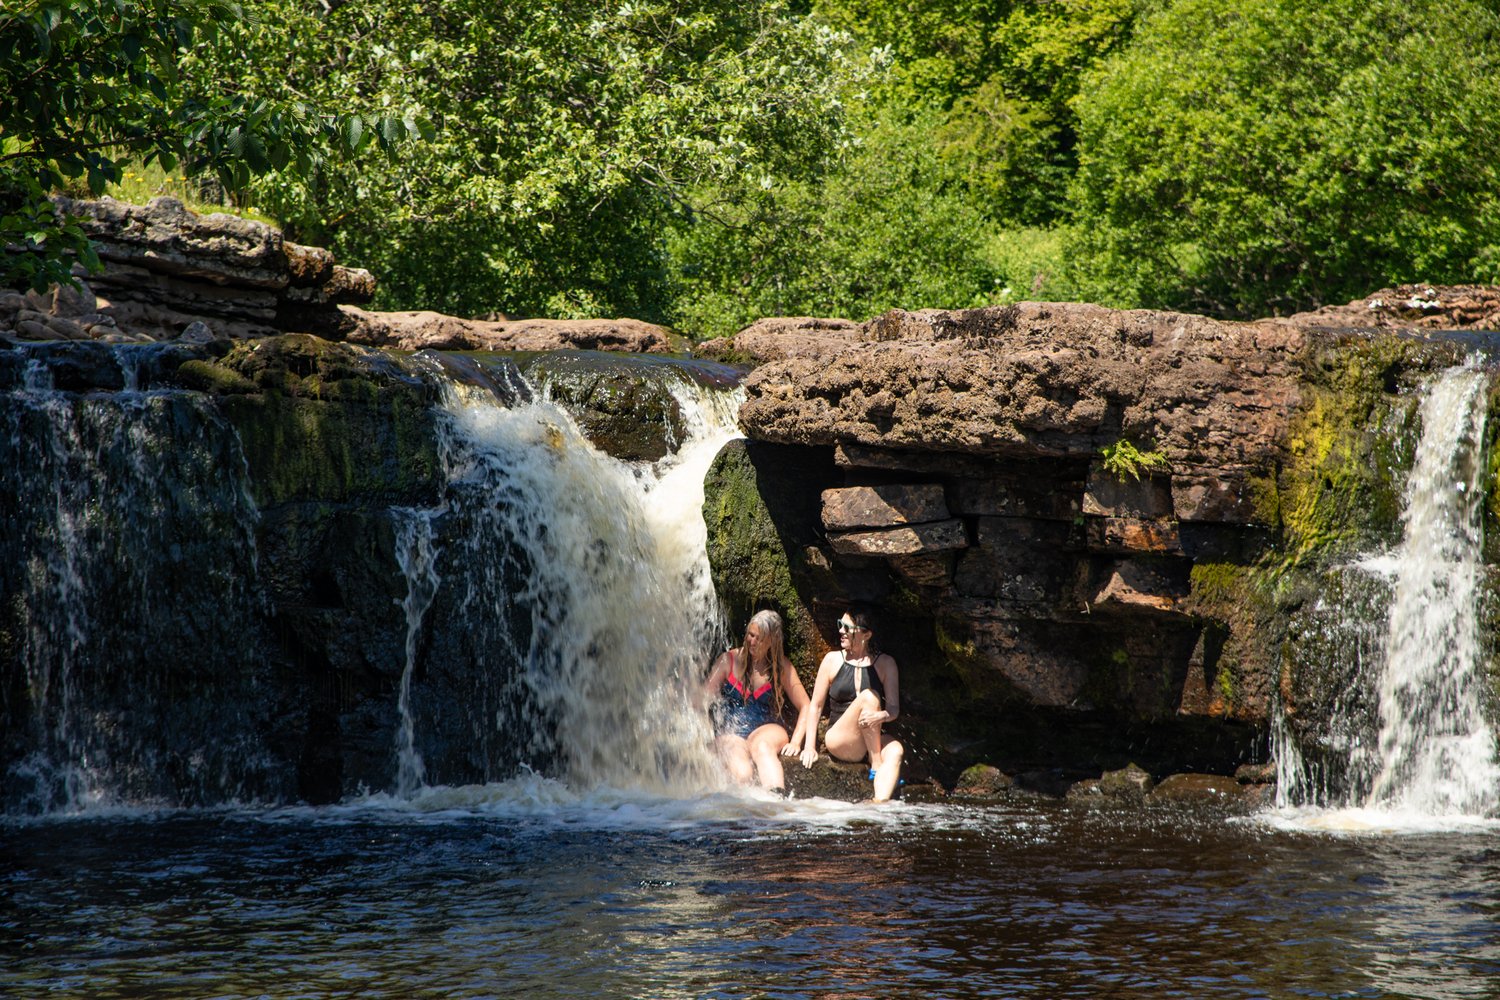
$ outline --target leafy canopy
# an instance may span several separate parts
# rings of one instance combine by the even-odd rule
[[[58,218],[47,196],[66,185],[81,185],[96,196],[121,179],[126,164],[159,162],[167,168],[215,175],[229,188],[244,187],[252,175],[273,170],[314,171],[329,147],[355,154],[373,143],[388,148],[422,130],[413,119],[389,115],[324,114],[299,101],[273,102],[223,88],[217,81],[192,71],[194,47],[218,41],[223,27],[243,22],[250,15],[240,4],[223,0],[19,0],[0,9],[0,245],[12,249],[0,256],[0,284],[44,287],[54,281],[69,281],[73,258],[93,268],[99,263],[80,228]]]
[[[1490,3],[1428,0],[1175,0],[1139,23],[1132,44],[1107,59],[1083,80],[1079,96],[1080,163],[1073,191],[1077,228],[1071,256],[1083,271],[1084,293],[1106,303],[1176,307],[1232,315],[1280,313],[1358,297],[1387,284],[1405,281],[1458,282],[1495,279],[1500,268],[1500,72],[1500,21]]]
[[[403,149],[385,171],[373,172],[335,163],[310,175],[285,170],[255,185],[256,197],[307,239],[324,243],[382,275],[382,306],[419,306],[463,314],[504,313],[582,315],[612,312],[662,319],[667,311],[666,230],[697,209],[693,194],[714,183],[755,182],[805,171],[845,141],[840,88],[854,60],[845,36],[788,12],[781,2],[747,4],[734,0],[642,0],[608,5],[572,0],[543,4],[496,4],[474,0],[370,0],[325,12],[315,3],[267,0],[252,6],[297,30],[260,33],[251,40],[258,56],[225,73],[251,74],[288,97],[304,87],[335,103],[356,98],[377,105],[409,103],[437,125],[436,140]]]

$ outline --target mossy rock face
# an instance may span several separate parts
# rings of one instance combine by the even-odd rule
[[[827,567],[817,565],[816,550],[821,489],[836,480],[830,450],[735,440],[724,446],[705,477],[704,519],[707,529],[707,551],[714,583],[728,617],[731,635],[735,635],[758,609],[776,609],[786,624],[787,652],[809,685],[826,644],[817,626],[803,581]]]
[[[1277,483],[1274,517],[1267,521],[1280,527],[1280,560],[1291,566],[1325,563],[1376,543],[1389,543],[1399,538],[1404,479],[1414,452],[1418,397],[1412,391],[1424,377],[1459,360],[1457,346],[1395,337],[1365,338],[1352,336],[1322,345],[1307,359],[1303,407],[1291,422],[1284,446],[1285,456]]]
[[[671,380],[676,377],[670,368],[649,360],[604,355],[598,352],[560,351],[535,356],[521,363],[522,370],[544,395],[570,411],[581,430],[598,449],[626,461],[658,461],[670,452],[686,436],[683,410],[672,392]]]
[[[1267,715],[1280,665],[1280,648],[1285,637],[1286,611],[1278,602],[1278,576],[1263,563],[1225,562],[1197,562],[1190,571],[1190,591],[1186,608],[1203,622],[1199,648],[1210,715],[1259,720]]]
[[[254,500],[262,508],[288,502],[373,500],[400,503],[433,502],[442,485],[437,431],[431,410],[435,391],[400,360],[385,353],[300,334],[234,343],[219,357],[211,353],[182,360],[170,377],[179,384],[218,397],[218,408],[235,428],[244,449]]]

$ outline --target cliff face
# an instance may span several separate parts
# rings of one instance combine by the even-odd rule
[[[836,640],[832,622],[854,601],[875,607],[884,643],[902,662],[912,767],[961,766],[1002,743],[1021,764],[1224,770],[1263,754],[1272,713],[1314,748],[1355,700],[1340,605],[1373,599],[1345,564],[1400,537],[1403,483],[1416,445],[1418,386],[1488,342],[1500,320],[1500,289],[1403,287],[1292,319],[1232,324],[1189,315],[1046,302],[968,311],[893,312],[865,324],[814,318],[769,318],[698,354],[755,363],[740,418],[748,439],[726,448],[707,480],[708,555],[734,630],[762,605],[783,610],[797,663],[809,668]],[[327,798],[390,780],[393,699],[406,637],[390,610],[410,589],[392,573],[409,508],[438,502],[440,448],[424,366],[509,400],[524,388],[514,361],[428,353],[414,360],[361,347],[546,350],[567,346],[663,353],[674,345],[668,331],[624,319],[567,323],[362,312],[374,279],[255,222],[189,213],[167,199],[140,208],[106,201],[61,204],[84,219],[108,267],[80,290],[0,295],[0,381],[8,429],[0,443],[0,501],[27,514],[2,539],[0,642],[7,764],[24,772],[31,736],[92,698],[119,706],[89,723],[102,760],[114,734],[152,719],[172,745],[223,745],[180,773],[114,748],[147,793],[158,785],[180,798],[223,796],[229,772],[249,794]],[[644,356],[614,364],[566,350],[520,360],[592,438],[622,458],[657,460],[682,436],[684,416]],[[425,752],[435,779],[474,780],[490,774],[510,749],[470,738],[501,694],[464,673],[482,639],[440,595],[428,615],[432,663],[415,705],[438,722]],[[70,554],[74,540],[108,548],[113,537],[152,555],[139,570],[87,574]],[[1487,448],[1487,561],[1500,562],[1500,449]],[[60,619],[39,623],[16,594],[56,597]],[[451,517],[440,525],[451,547],[467,529]],[[63,480],[107,499],[55,494]],[[236,758],[236,746],[271,748],[261,759]],[[188,478],[159,491],[151,472]],[[90,514],[60,516],[64,499]],[[169,714],[173,698],[200,708]],[[213,704],[254,705],[227,715]]]
[[[913,718],[953,745],[987,739],[1010,728],[1021,742],[1039,742],[1036,727],[1117,730],[1117,746],[1177,743],[1176,762],[1221,769],[1258,754],[1278,688],[1293,723],[1313,732],[1334,709],[1324,651],[1295,640],[1338,562],[1398,536],[1403,476],[1413,448],[1415,386],[1464,355],[1465,344],[1391,325],[1390,304],[1440,302],[1407,288],[1331,313],[1252,323],[1226,323],[1195,316],[1046,303],[956,312],[890,313],[860,327],[799,321],[752,329],[717,349],[766,359],[748,378],[741,420],[750,442],[721,456],[707,505],[718,584],[733,609],[771,602],[789,611],[809,662],[835,639],[831,621],[851,602],[873,603],[910,681]],[[714,520],[767,526],[744,537],[713,530]],[[1384,317],[1383,330],[1331,327],[1368,314]],[[762,499],[727,512],[747,491],[724,483],[752,483]]]

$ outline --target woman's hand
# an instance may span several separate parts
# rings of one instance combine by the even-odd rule
[[[862,727],[866,727],[884,722],[890,718],[890,712],[882,710],[878,711],[863,710],[860,714],[858,724]]]
[[[795,757],[799,755],[799,751],[795,743],[789,743],[780,750],[780,755],[784,757]]]
[[[815,749],[811,748],[805,748],[800,755],[800,760],[804,768],[810,769],[817,760],[819,755]]]

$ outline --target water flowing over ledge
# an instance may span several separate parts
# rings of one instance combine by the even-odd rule
[[[244,370],[279,387],[267,393],[217,362],[128,346],[93,352],[87,363],[119,371],[113,393],[53,387],[59,354],[32,359],[0,409],[6,464],[0,487],[27,516],[8,534],[5,801],[10,810],[84,812],[121,807],[335,799],[367,789],[414,797],[426,785],[505,779],[525,765],[583,787],[712,788],[718,779],[703,750],[707,732],[682,695],[723,633],[703,554],[702,471],[734,428],[734,372],[715,365],[578,359],[562,373],[541,365],[529,380],[508,356],[417,356],[411,360],[290,340],[241,348]],[[656,395],[665,442],[656,461],[614,459],[582,435],[571,411],[556,401],[623,370]],[[230,392],[185,390],[179,372],[198,364]]]
[[[1320,807],[1296,820],[1319,828],[1362,830],[1475,826],[1496,820],[1500,783],[1494,733],[1486,711],[1485,647],[1479,626],[1483,545],[1486,423],[1489,375],[1475,363],[1447,370],[1423,389],[1419,415],[1421,432],[1404,492],[1401,542],[1390,551],[1361,559],[1346,572],[1370,578],[1342,594],[1359,596],[1335,612],[1331,629],[1356,640],[1338,651],[1350,659],[1357,690],[1347,705],[1362,707],[1368,717],[1341,720],[1347,739],[1344,758],[1329,775],[1307,768],[1300,746],[1284,725],[1277,728],[1276,754],[1280,805]]]

